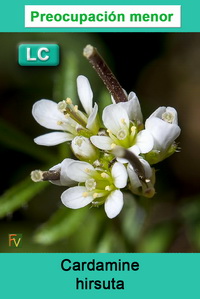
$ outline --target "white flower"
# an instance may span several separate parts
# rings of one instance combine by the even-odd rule
[[[149,163],[147,161],[140,157],[138,157],[144,169],[145,177],[145,182],[142,181],[138,176],[138,175],[130,163],[128,164],[127,169],[128,174],[130,183],[129,190],[130,188],[131,192],[135,194],[144,196],[149,198],[154,196],[155,192],[154,186],[155,182],[155,171],[154,169],[150,167]]]
[[[139,102],[135,101],[135,95],[131,94],[133,98],[127,102],[120,103],[116,104],[112,104],[108,106],[104,109],[102,117],[104,125],[107,129],[108,136],[92,136],[91,141],[95,146],[103,150],[111,150],[117,145],[128,149],[137,155],[141,153],[146,153],[152,150],[153,144],[153,139],[151,134],[146,130],[140,130],[141,123],[142,117]]]
[[[126,111],[128,115],[129,119],[137,123],[138,124],[142,124],[143,120],[143,118],[140,105],[138,98],[134,92],[130,92],[128,96],[127,97],[128,101],[127,102],[123,102],[116,104],[123,107]],[[115,103],[115,101],[113,97],[111,95],[111,98],[114,105]],[[125,94],[127,93],[124,90]]]
[[[71,179],[68,174],[68,170],[70,166],[71,163],[75,161],[74,160],[69,158],[66,158],[60,163],[56,165],[51,168],[50,167],[50,171],[54,170],[55,171],[60,171],[60,178],[59,180],[55,180],[51,181],[50,182],[56,185],[63,186],[69,186],[67,187],[73,186],[77,184],[77,182]]]
[[[77,105],[73,106],[71,99],[67,98],[67,100],[62,102],[56,103],[52,101],[44,99],[36,102],[33,106],[32,112],[33,116],[38,123],[44,127],[50,129],[64,132],[55,132],[46,134],[38,137],[33,140],[40,145],[44,145],[48,146],[55,145],[62,143],[66,141],[71,141],[75,136],[79,135],[83,135],[87,137],[97,133],[99,128],[98,125],[97,115],[98,107],[96,102],[92,108],[92,102],[93,94],[91,89],[90,84],[87,78],[81,75],[77,79],[77,84],[78,94],[82,105],[86,113],[84,113],[79,110]]]
[[[175,109],[171,107],[159,107],[155,112],[151,114],[149,118],[146,120],[145,125],[146,130],[152,134],[154,140],[154,144],[153,149],[155,149],[160,151],[164,151],[168,149],[169,147],[180,134],[181,130],[179,126],[178,125],[177,113]]]
[[[98,206],[104,203],[105,212],[109,218],[113,218],[117,216],[120,212],[123,206],[123,193],[119,189],[125,187],[127,183],[127,172],[125,167],[121,163],[117,162],[112,166],[111,170],[96,169],[90,164],[86,162],[75,161],[69,164],[68,171],[68,175],[70,179],[79,183],[79,186],[73,187],[68,189],[62,193],[61,198],[64,205],[68,207],[73,209],[77,209],[85,206],[91,203],[94,206]]]

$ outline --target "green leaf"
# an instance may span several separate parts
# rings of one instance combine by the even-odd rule
[[[146,253],[144,252],[153,253],[162,252],[166,252],[173,239],[176,232],[176,228],[174,224],[172,223],[167,222],[161,224],[154,227],[143,236],[143,238],[139,244],[137,250],[137,252],[141,252]]]
[[[24,205],[48,185],[46,182],[36,183],[32,182],[30,178],[29,177],[27,178],[16,185],[15,185],[6,191],[0,198],[0,218],[2,218],[13,212]]]
[[[48,161],[54,160],[54,156],[48,152],[48,151],[41,147],[39,148],[34,142],[34,141],[24,134],[13,127],[9,124],[4,121],[4,120],[0,119],[0,143],[14,150],[16,150],[22,152],[40,160],[43,161],[50,162]]]
[[[96,252],[99,253],[108,253],[112,251],[113,243],[113,238],[111,238],[111,232],[110,230],[106,230],[103,236],[100,241],[97,245]]]
[[[106,90],[108,89],[102,89],[102,92],[101,90],[100,95],[98,100],[99,114],[101,115],[103,111],[104,108],[109,105],[112,104],[111,97],[110,93]]]
[[[132,193],[130,193],[124,192],[124,201],[125,203],[122,211],[120,214],[121,219],[121,223],[123,234],[127,241],[132,245],[137,242],[140,237],[143,225],[144,225],[146,214],[144,209],[138,205]]]
[[[38,229],[34,236],[34,241],[41,244],[45,245],[49,245],[54,243],[60,240],[70,236],[76,231],[81,224],[83,220],[86,216],[88,211],[88,207],[73,211],[66,208],[67,207],[63,207],[56,211],[55,213],[50,219],[50,220],[43,225],[43,226]]]
[[[200,208],[200,204],[199,197],[200,199],[200,194],[196,194],[198,195],[191,196],[184,199],[184,202],[182,206],[179,211],[181,212],[181,215],[183,219],[186,230],[187,237],[190,242],[191,242],[195,249],[192,250],[197,251],[195,250],[199,251],[200,247],[200,237],[199,239],[200,233],[200,212],[199,214]]]
[[[78,73],[78,62],[76,54],[73,52],[69,52],[68,54],[64,56],[61,70],[60,71],[57,75],[54,86],[54,98],[58,101],[64,100],[69,96],[72,100],[74,104],[77,104],[77,99],[76,101],[77,96],[76,89],[76,80]]]

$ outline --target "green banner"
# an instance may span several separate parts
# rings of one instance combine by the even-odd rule
[[[81,1],[69,1],[66,5],[66,1],[61,1],[57,2],[44,0],[44,1],[38,3],[34,1],[21,1],[20,3],[15,1],[11,1],[3,4],[1,10],[0,27],[2,32],[84,32],[88,31],[93,32],[149,32],[198,32],[200,28],[199,21],[199,11],[200,5],[198,1],[194,1],[190,2],[184,0],[176,1],[166,1],[162,0],[150,2],[148,1],[126,1],[124,4],[119,1],[109,1],[109,3],[106,1],[101,2],[87,1],[79,2]],[[109,11],[107,11],[108,15],[112,15],[116,13],[115,9],[117,5],[121,5],[126,6],[130,5],[132,6],[139,5],[143,6],[147,6],[160,5],[158,6],[181,5],[181,28],[131,28],[127,27],[122,29],[119,24],[118,28],[96,28],[97,26],[89,29],[83,28],[83,26],[76,28],[71,28],[66,25],[66,28],[61,28],[64,26],[60,26],[60,28],[25,28],[25,6],[30,5],[52,5],[57,6],[64,5],[69,6],[73,5],[78,9],[80,5],[87,5],[88,7],[91,5],[101,5],[103,8],[106,4],[111,6]],[[49,13],[48,17],[48,21],[52,21]],[[145,21],[149,18],[146,16]],[[48,8],[46,13],[48,14]],[[101,19],[101,16],[98,17]]]
[[[108,298],[113,295],[119,298],[123,296],[123,298],[145,298],[152,295],[156,299],[160,298],[179,297],[184,299],[198,294],[198,279],[199,265],[195,254],[92,254],[63,254],[2,254],[0,257],[2,277],[1,282],[1,294],[7,295],[7,298],[14,298],[16,294],[22,298],[48,297],[48,298],[77,296],[78,297],[87,296],[87,298]],[[133,264],[138,265],[133,267]]]

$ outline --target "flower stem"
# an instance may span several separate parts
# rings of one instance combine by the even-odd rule
[[[83,54],[88,60],[92,65],[95,70],[102,80],[106,87],[113,97],[116,103],[128,101],[127,97],[124,92],[124,91],[116,78],[104,60],[100,55],[97,50],[97,49],[90,45],[88,45],[83,49]]]

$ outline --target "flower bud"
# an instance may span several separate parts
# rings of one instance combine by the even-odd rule
[[[154,141],[153,149],[145,155],[145,159],[151,164],[157,163],[163,160],[175,152],[177,147],[174,142],[176,138],[180,135],[181,130],[179,126],[178,127],[177,113],[175,109],[171,107],[160,107],[145,121],[145,129],[150,132],[153,137]]]
[[[78,159],[92,163],[93,162],[99,158],[99,150],[95,147],[92,144],[88,138],[81,136],[76,136],[73,140],[71,144],[72,149],[75,155]]]
[[[146,178],[148,178],[145,182],[139,179],[139,178],[135,170],[132,166],[133,165],[128,164],[127,169],[128,174],[130,183],[129,186],[130,191],[134,194],[142,196],[149,198],[153,197],[155,194],[154,183],[155,185],[155,169],[150,167],[150,166],[147,161],[143,160],[145,159],[140,159],[142,164],[143,164],[144,169]]]

